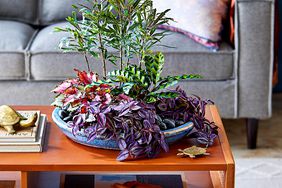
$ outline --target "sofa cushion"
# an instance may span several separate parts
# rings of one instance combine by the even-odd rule
[[[70,16],[74,10],[72,6],[73,4],[77,4],[82,3],[80,4],[85,4],[86,1],[84,0],[41,0],[39,17],[39,21],[41,25],[48,25],[52,23],[54,23],[65,20],[67,16]]]
[[[164,75],[170,74],[174,75],[191,73],[195,73],[203,75],[205,80],[225,80],[233,78],[233,50],[227,43],[223,43],[219,51],[217,52],[212,52],[201,45],[193,41],[184,35],[177,33],[172,33],[164,39],[162,43],[175,48],[168,48],[159,46],[154,48],[154,51],[161,51],[165,54],[166,62],[164,69]],[[60,23],[58,24],[49,26],[40,31],[33,43],[31,47],[31,60],[30,65],[32,78],[36,80],[60,80],[74,76],[73,68],[86,69],[83,56],[77,53],[62,53],[57,47],[61,38],[67,36],[65,33],[54,33],[50,34],[55,26],[64,27],[66,23]],[[90,59],[92,65],[92,69],[99,73],[102,72],[101,62],[95,59]],[[113,65],[108,64],[108,70],[114,69]]]
[[[0,0],[0,19],[10,20],[14,20],[21,21],[28,23],[35,23],[36,21],[37,14],[38,0]]]
[[[0,80],[7,79],[17,79],[25,77],[25,53],[24,51],[26,48],[35,31],[33,28],[28,25],[22,23],[11,21],[0,21],[0,28],[6,28],[4,29],[0,29],[0,60],[1,58],[0,65]]]
[[[53,90],[57,84],[58,86],[58,81],[52,81],[48,82],[44,81],[9,81],[5,82],[1,82],[0,87],[0,91],[10,91],[8,92],[1,92],[0,104],[23,105],[50,105],[54,99],[54,94],[49,91]],[[209,99],[213,100],[216,104],[220,112],[221,117],[226,118],[233,118],[237,116],[236,84],[237,84],[235,80],[230,80],[226,81],[189,81],[189,83],[181,82],[180,84],[183,89],[187,91],[188,94],[193,95],[197,95],[204,99]],[[23,93],[28,93],[28,95],[23,95]]]
[[[154,0],[154,7],[159,11],[171,10],[167,12],[167,16],[175,19],[168,24],[161,25],[162,28],[172,31],[179,32],[183,33],[197,42],[213,50],[217,50],[219,48],[219,44],[221,40],[221,36],[224,26],[223,24],[227,14],[228,7],[230,3],[230,0],[187,0],[174,0],[173,2],[168,0]]]

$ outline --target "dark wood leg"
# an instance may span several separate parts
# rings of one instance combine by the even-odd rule
[[[247,137],[247,141],[248,149],[256,149],[257,141],[258,128],[259,120],[257,119],[252,118],[248,118],[246,121],[246,127]]]

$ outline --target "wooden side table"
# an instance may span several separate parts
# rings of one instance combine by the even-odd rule
[[[21,171],[21,188],[28,188],[29,182],[29,176],[31,172],[50,171],[89,171],[99,173],[129,173],[127,172],[137,173],[144,172],[161,173],[169,171],[178,172],[185,172],[187,183],[187,187],[217,187],[234,188],[234,176],[235,166],[232,154],[222,122],[216,107],[212,105],[207,107],[206,112],[206,117],[215,122],[219,127],[219,137],[213,146],[207,150],[212,155],[194,159],[177,157],[177,150],[191,146],[191,142],[187,139],[183,139],[182,141],[170,146],[170,153],[161,153],[156,159],[145,159],[123,162],[116,161],[117,151],[106,150],[87,147],[76,143],[67,138],[52,121],[51,116],[53,107],[45,106],[20,106],[14,107],[18,110],[38,110],[47,115],[49,124],[46,137],[44,153],[0,153],[0,171]]]

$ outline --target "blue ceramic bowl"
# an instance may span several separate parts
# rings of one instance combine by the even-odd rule
[[[82,132],[78,132],[78,133],[75,137],[72,133],[72,129],[68,126],[68,124],[61,119],[58,113],[60,109],[59,108],[55,108],[52,114],[52,118],[55,123],[67,137],[78,143],[92,147],[107,149],[119,150],[119,148],[116,141],[115,140],[95,139],[91,140],[93,141],[87,141],[87,139],[86,135]],[[175,128],[163,131],[166,140],[168,144],[174,143],[175,142],[181,139],[189,133],[190,133],[193,128],[193,124],[192,122],[188,122],[184,124]]]

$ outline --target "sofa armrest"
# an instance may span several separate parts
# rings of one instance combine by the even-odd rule
[[[236,8],[235,15],[236,13],[235,20],[235,42],[237,67],[238,83],[238,117],[257,118],[262,119],[270,117],[272,108],[271,104],[272,90],[273,52],[274,44],[273,46],[274,36],[274,0],[237,0],[235,7]]]

